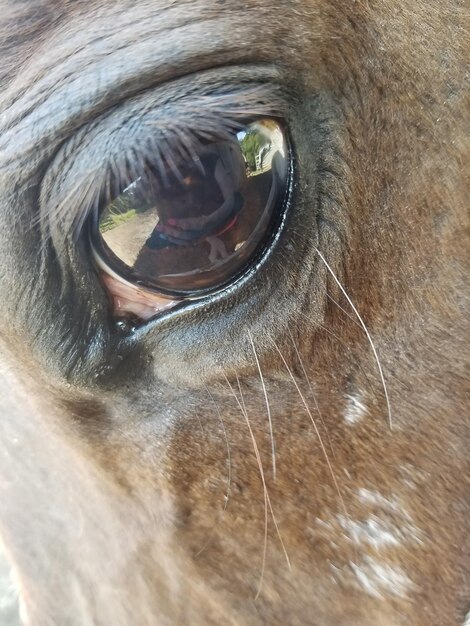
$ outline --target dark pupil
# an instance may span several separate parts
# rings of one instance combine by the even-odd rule
[[[287,150],[281,127],[273,120],[263,120],[249,126],[229,139],[199,145],[193,154],[183,159],[170,158],[163,168],[151,168],[126,188],[100,215],[98,251],[109,266],[128,280],[167,293],[186,295],[221,286],[243,270],[269,234],[285,190],[287,174]]]

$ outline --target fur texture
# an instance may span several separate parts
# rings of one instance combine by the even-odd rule
[[[263,624],[333,626],[452,626],[462,624],[468,611],[470,571],[468,285],[469,268],[467,87],[465,77],[469,50],[463,3],[381,0],[377,2],[184,0],[104,1],[0,0],[1,89],[0,94],[0,529],[20,581],[27,621],[34,626],[70,625]],[[230,290],[155,319],[130,336],[116,331],[84,237],[73,243],[58,220],[44,241],[40,215],[53,215],[58,205],[67,220],[96,193],[89,177],[124,156],[135,165],[142,153],[148,115],[165,130],[170,122],[191,128],[215,110],[225,119],[233,119],[235,109],[248,116],[272,108],[287,122],[294,155],[294,181],[285,228],[275,247],[257,270]],[[376,355],[383,371],[391,414],[385,395]]]

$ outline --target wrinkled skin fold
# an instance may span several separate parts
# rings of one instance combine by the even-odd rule
[[[458,2],[308,2],[122,1],[0,0],[0,317],[0,533],[18,580],[26,625],[311,624],[318,626],[456,626],[464,623],[469,606],[469,544],[468,209],[465,67],[468,57],[463,5]],[[117,332],[84,235],[74,239],[66,229],[87,210],[105,170],[131,153],[136,168],[147,137],[177,125],[211,124],[216,110],[229,117],[235,109],[246,118],[275,112],[288,127],[294,164],[286,219],[278,240],[256,269],[226,291],[155,318],[132,334]]]

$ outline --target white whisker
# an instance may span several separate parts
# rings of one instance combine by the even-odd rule
[[[262,471],[262,480],[266,496],[266,500],[268,505],[277,534],[288,565],[289,569],[291,569],[290,559],[289,558],[279,528],[273,509],[270,497],[267,488],[264,471]],[[236,376],[237,383],[242,403],[244,414],[248,424],[249,424],[249,420],[243,394],[238,376]],[[253,441],[256,447],[256,450],[258,454],[258,459],[260,464],[261,470],[263,469],[261,458],[258,447],[255,440],[253,431],[250,426],[250,432],[253,438]]]
[[[309,390],[314,402],[316,411],[317,411],[320,420],[327,437],[328,443],[333,457],[336,458],[332,444],[329,436],[328,431],[319,406],[316,395],[314,391],[313,386],[307,373],[304,363],[294,339],[289,328],[288,331],[290,337],[304,376],[306,380]]]
[[[316,326],[321,329],[340,343],[345,349],[352,359],[353,358],[353,354],[349,345],[338,335],[329,329],[328,327],[302,312],[298,311],[297,314],[303,317],[308,321],[312,323]],[[355,364],[359,369],[367,382],[370,382],[370,375],[359,362],[355,358]],[[354,319],[354,322],[362,331],[362,327]],[[348,317],[352,317],[349,314]],[[337,302],[333,300],[333,302]],[[340,307],[343,311],[342,307]]]
[[[362,328],[361,324],[343,307],[326,291],[326,295],[328,299],[334,303],[354,324],[360,328]]]
[[[276,480],[276,464],[275,443],[274,439],[273,430],[272,420],[269,402],[266,388],[262,372],[257,354],[252,336],[250,331],[248,331],[248,335],[250,340],[259,374],[263,390],[267,412],[270,434],[271,439],[272,455],[272,459],[273,479]]]
[[[239,380],[237,375],[237,381],[241,399],[241,402],[227,377],[225,375],[225,378],[230,390],[236,401],[246,422],[249,432],[258,466],[263,487],[264,505],[264,536],[262,562],[260,575],[257,592],[254,599],[257,600],[261,592],[265,574],[267,551],[268,525],[268,496],[262,463],[255,437],[252,429],[244,403]]]
[[[393,429],[391,407],[389,399],[388,392],[380,360],[371,336],[362,318],[354,304],[323,255],[317,248],[314,248],[320,258],[347,300],[357,317],[367,337],[375,358],[381,380],[387,406],[389,427],[391,431]]]
[[[224,513],[227,508],[231,490],[232,472],[232,468],[231,451],[227,433],[224,421],[221,414],[220,409],[218,404],[213,397],[210,391],[206,387],[206,390],[210,398],[216,409],[217,414],[223,431],[226,444],[227,456],[228,467],[227,480],[227,488],[225,497],[225,501],[223,509]]]
[[[228,379],[225,375],[227,384],[241,411],[247,425],[254,451],[260,473],[263,488],[265,507],[264,543],[263,550],[262,566],[258,588],[255,599],[259,597],[264,579],[266,565],[267,549],[268,527],[268,507],[270,512],[279,540],[289,568],[291,569],[290,560],[287,553],[273,509],[267,488],[263,466],[260,453],[248,415],[238,375],[236,377],[238,388],[240,395],[240,400]]]

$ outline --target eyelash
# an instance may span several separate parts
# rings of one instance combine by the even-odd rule
[[[160,109],[147,111],[139,132],[149,129],[149,134],[141,141],[136,140],[116,155],[110,154],[107,159],[105,165],[75,183],[70,191],[64,193],[59,174],[42,186],[38,220],[43,248],[51,244],[58,254],[59,259],[78,243],[89,219],[96,219],[100,210],[110,202],[149,167],[159,171],[165,161],[175,162],[200,142],[232,135],[247,120],[268,116],[275,117],[282,116],[283,102],[279,89],[270,85],[260,85],[226,93],[195,96],[189,103],[188,98],[167,103]],[[73,154],[73,138],[70,145],[66,145],[61,156]],[[86,128],[77,139],[79,146],[86,134]],[[167,149],[162,157],[162,144]]]

